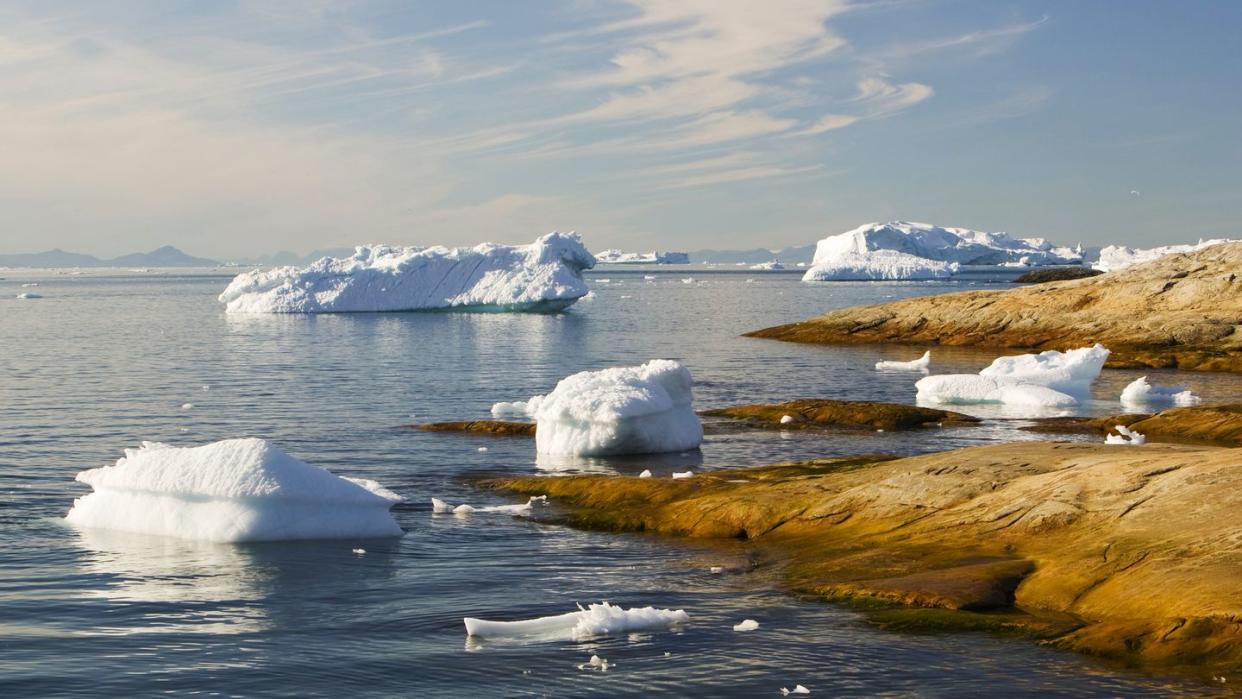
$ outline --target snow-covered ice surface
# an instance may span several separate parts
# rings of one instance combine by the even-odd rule
[[[1172,254],[1192,252],[1211,246],[1228,242],[1233,242],[1233,239],[1218,239],[1204,240],[1200,239],[1199,243],[1163,246],[1150,248],[1132,248],[1127,246],[1115,245],[1106,246],[1100,250],[1098,258],[1092,265],[1093,268],[1106,272],[1121,270],[1134,265],[1151,261]]]
[[[65,519],[72,525],[213,542],[227,542],[399,536],[403,533],[388,510],[402,498],[371,480],[343,478],[292,457],[266,439],[228,439],[197,447],[179,447],[145,441],[139,449],[128,449],[115,465],[80,472],[76,480],[91,486],[94,491],[76,500]]]
[[[931,356],[930,351],[926,351],[920,358],[909,361],[884,361],[876,362],[875,367],[877,371],[925,371],[929,368]]]
[[[1105,443],[1111,445],[1119,445],[1140,446],[1145,444],[1146,438],[1144,434],[1136,432],[1123,425],[1116,425],[1114,428],[1118,434],[1110,434],[1106,435]]]
[[[692,405],[692,378],[688,369],[678,362],[670,360],[653,360],[637,367],[623,367],[581,372],[562,379],[551,393],[525,401],[524,413],[535,418],[537,451],[542,454],[568,456],[593,456],[683,451],[698,448],[704,432]],[[503,410],[518,410],[519,403],[493,405],[493,415],[501,405]]]
[[[1140,407],[1149,405],[1172,404],[1178,406],[1193,406],[1202,403],[1201,398],[1184,386],[1166,386],[1152,385],[1147,381],[1147,377],[1143,376],[1128,384],[1121,393],[1120,400],[1123,405]]]
[[[1003,233],[992,233],[960,228],[947,228],[924,223],[896,221],[887,223],[871,223],[818,241],[812,265],[804,276],[804,281],[895,279],[915,280],[948,278],[956,271],[958,265],[999,265],[1008,264],[1025,266],[1082,263],[1081,250],[1055,246],[1041,238],[1018,239]]]
[[[1074,406],[1089,393],[1091,385],[1099,375],[1109,354],[1107,349],[1098,344],[1092,347],[1075,349],[1068,352],[1046,351],[1042,353],[1000,357],[977,374],[951,374],[927,376],[916,383],[917,399],[920,403],[940,404],[998,403],[1035,408],[1065,408]]]
[[[466,617],[464,621],[468,636],[489,638],[514,637],[531,637],[543,639],[568,638],[574,640],[580,640],[639,631],[666,629],[689,621],[689,615],[683,610],[660,609],[649,606],[641,608],[624,608],[605,602],[590,605],[575,612],[520,621],[492,621]]]
[[[581,273],[597,262],[576,234],[550,233],[523,247],[484,243],[473,248],[361,246],[348,258],[323,258],[305,268],[284,267],[240,273],[218,297],[230,313],[324,313],[402,311],[442,309],[551,312],[564,309],[589,292]]]

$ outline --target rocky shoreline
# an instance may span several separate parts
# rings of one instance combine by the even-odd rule
[[[798,342],[833,344],[889,344],[974,346],[999,349],[1064,350],[1101,343],[1113,351],[1106,366],[1117,368],[1176,368],[1186,370],[1242,372],[1242,241],[1208,247],[1192,253],[1172,255],[1115,272],[1077,280],[1045,283],[1016,289],[951,293],[834,311],[813,319],[751,332],[748,336]]]
[[[589,529],[748,541],[761,561],[781,566],[788,589],[866,607],[878,621],[902,628],[979,629],[1028,634],[1054,646],[1158,669],[1177,669],[1200,674],[1242,671],[1242,595],[1235,583],[1242,571],[1242,459],[1234,448],[1153,444],[1141,448],[1058,442],[1028,442],[977,447],[906,458],[872,455],[705,473],[679,480],[605,476],[522,477],[485,481],[482,486],[523,494],[546,494],[569,509],[554,521]]]

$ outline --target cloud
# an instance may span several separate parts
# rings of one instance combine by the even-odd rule
[[[853,101],[862,104],[872,116],[890,114],[908,108],[928,99],[935,93],[931,86],[915,82],[900,84],[894,84],[888,80],[887,76],[875,76],[860,80],[857,85],[857,94]]]

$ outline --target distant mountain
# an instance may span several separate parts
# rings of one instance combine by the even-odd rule
[[[810,263],[813,257],[815,249],[815,243],[810,245],[789,247],[774,252],[768,249],[758,248],[747,250],[701,250],[689,252],[691,263],[697,263],[735,264],[739,263],[752,264],[772,261],[776,259],[786,264]]]
[[[37,253],[27,253],[0,255],[0,266],[9,267],[59,268],[72,267],[214,267],[220,264],[213,260],[191,256],[172,246],[164,246],[146,253],[136,253],[109,259],[101,259],[91,255],[68,252],[58,249]]]

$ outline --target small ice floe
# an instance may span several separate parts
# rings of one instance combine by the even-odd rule
[[[36,282],[32,282],[28,283],[24,283],[20,286],[23,288],[29,288],[38,287],[40,283]]]
[[[884,361],[876,362],[875,367],[876,371],[922,371],[927,370],[930,364],[930,351],[926,351],[919,359],[904,362],[898,361]]]
[[[631,299],[633,298],[632,295],[621,295],[620,298],[623,299]]]
[[[15,298],[25,300],[34,299],[38,299],[43,298],[40,294],[29,292],[25,292],[17,295]]]
[[[684,479],[693,477],[694,473],[691,471],[687,471],[683,472],[674,472],[670,475],[674,479]]]
[[[724,569],[723,566],[711,566],[708,571],[712,574],[722,574]]]
[[[732,627],[734,631],[743,632],[752,631],[759,628],[759,624],[756,620],[750,619],[746,619]]]
[[[431,498],[433,513],[440,514],[469,515],[476,513],[499,513],[517,515],[526,515],[532,511],[535,503],[547,504],[547,495],[531,496],[526,503],[510,505],[480,506],[474,506],[467,504],[461,504],[454,506],[438,498]]]
[[[756,280],[752,278],[749,278],[745,280],[745,283],[751,284],[749,283],[755,283]]]
[[[687,284],[692,284],[696,281],[693,277],[686,277],[688,278],[683,278],[681,279],[682,283]]]
[[[787,424],[791,423],[795,421],[794,417],[790,415],[783,415],[780,419],[780,424]]]
[[[656,279],[657,277],[653,275],[644,275],[644,280],[651,281]]]
[[[184,403],[179,407],[183,410],[187,410],[191,409],[195,407],[193,403],[190,403],[186,402],[188,403]]]
[[[489,451],[488,447],[478,447],[476,451],[479,453],[486,453]]]
[[[1106,436],[1105,444],[1113,445],[1124,445],[1139,446],[1145,444],[1146,438],[1144,434],[1133,431],[1123,425],[1117,425],[1114,429],[1119,433],[1116,435],[1110,434]]]
[[[660,609],[652,607],[626,609],[606,602],[590,604],[584,609],[580,604],[578,611],[558,615],[518,621],[492,621],[465,617],[464,622],[468,635],[487,638],[515,637],[568,638],[572,640],[580,640],[600,636],[623,634],[635,631],[666,629],[689,621],[689,615],[683,610]]]
[[[781,693],[784,697],[792,694],[799,695],[803,695],[812,693],[805,686],[798,684],[793,689],[781,688]]]
[[[612,280],[609,278],[601,278],[594,280],[598,283],[606,284],[611,283]]]
[[[644,469],[639,475],[638,473],[638,478],[652,478],[653,476],[652,472],[648,469]]]
[[[493,404],[490,410],[493,417],[512,416],[520,416],[524,417],[531,414],[531,409],[528,401],[514,401],[512,402],[498,402]]]
[[[201,390],[205,391],[209,391],[212,387],[209,385],[205,384],[201,386]]]
[[[353,554],[358,555],[363,555],[367,553],[365,548],[354,548],[351,550]]]
[[[580,664],[577,666],[579,670],[598,670],[602,672],[606,672],[610,666],[609,662],[596,654],[593,654],[590,658],[587,663]]]
[[[1172,404],[1178,406],[1193,406],[1202,403],[1201,398],[1183,386],[1162,386],[1149,384],[1145,375],[1126,386],[1121,395],[1120,400],[1123,405],[1130,406],[1144,406],[1150,404]]]

